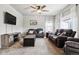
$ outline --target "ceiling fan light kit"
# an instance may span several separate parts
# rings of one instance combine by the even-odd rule
[[[37,10],[38,14],[39,13],[43,12],[41,10]]]

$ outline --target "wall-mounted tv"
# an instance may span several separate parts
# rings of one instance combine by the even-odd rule
[[[5,24],[9,24],[16,25],[16,17],[11,14],[7,12],[5,12],[4,17],[4,22]]]

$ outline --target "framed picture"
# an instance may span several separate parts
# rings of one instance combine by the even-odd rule
[[[37,20],[30,20],[30,25],[37,25]]]

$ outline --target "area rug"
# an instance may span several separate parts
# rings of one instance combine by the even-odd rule
[[[35,46],[33,47],[22,47],[22,46],[18,48],[11,48],[5,49],[1,51],[0,50],[0,55],[51,55],[52,54],[50,50],[49,50],[47,46],[44,38],[36,38],[35,42]],[[16,43],[15,45],[17,45]],[[18,45],[20,45],[19,43]]]

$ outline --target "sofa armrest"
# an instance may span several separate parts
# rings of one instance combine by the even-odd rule
[[[70,47],[73,48],[79,49],[79,43],[77,42],[71,41],[67,41],[66,40],[65,45]]]
[[[79,43],[78,42],[70,41],[66,41],[64,47],[64,51],[66,55],[78,55],[79,53]]]
[[[24,33],[27,35],[28,35],[28,32]]]
[[[49,35],[55,35],[55,33],[49,33]]]
[[[79,38],[68,37],[67,40],[68,41],[70,41],[79,42]]]
[[[57,40],[57,45],[59,48],[63,48],[65,43],[66,40],[67,42],[67,36],[58,36],[56,40]]]
[[[67,40],[67,36],[58,36],[57,38],[60,40]]]

